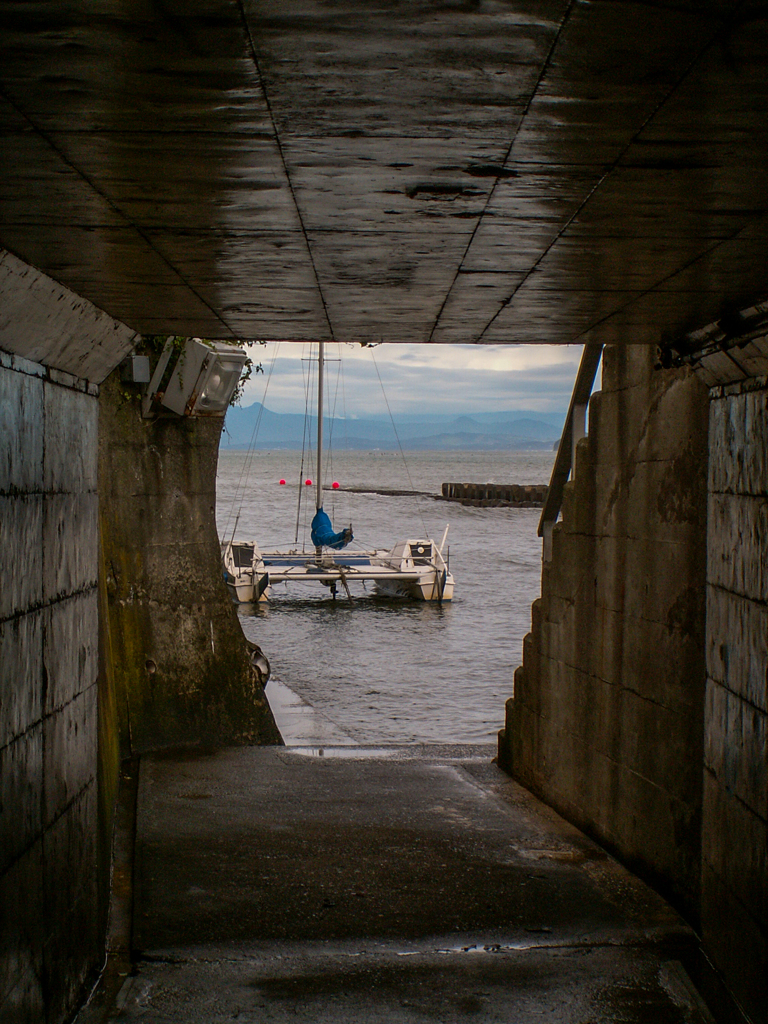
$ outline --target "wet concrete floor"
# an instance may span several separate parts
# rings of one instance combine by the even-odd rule
[[[676,1024],[709,1020],[684,968],[696,951],[695,935],[657,895],[495,767],[491,748],[434,746],[362,749],[337,740],[333,746],[250,748],[144,757],[139,768],[131,955],[98,1019],[173,1024],[219,1024],[225,1022],[446,1022],[539,1022]],[[294,737],[311,738],[306,717],[286,702],[297,726]]]

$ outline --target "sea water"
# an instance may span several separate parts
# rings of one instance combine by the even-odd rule
[[[399,496],[328,490],[324,504],[337,530],[352,523],[355,539],[350,549],[390,548],[398,539],[432,537],[439,544],[447,523],[451,571],[455,578],[454,600],[445,606],[377,597],[372,583],[366,591],[358,584],[350,601],[340,587],[335,601],[320,583],[274,585],[269,603],[238,607],[245,635],[260,644],[271,663],[273,679],[289,687],[355,742],[365,744],[434,742],[492,744],[504,721],[504,702],[512,693],[514,668],[521,663],[522,638],[530,630],[531,604],[540,592],[541,542],[536,533],[541,509],[466,507],[436,499],[443,482],[547,484],[555,455],[551,452],[430,452],[398,453],[375,451],[337,453],[328,467],[327,482],[356,488],[415,490],[426,494]],[[236,539],[256,540],[263,550],[293,547],[313,552],[308,532],[315,505],[314,466],[295,451],[255,452],[221,451],[217,487],[217,517],[220,536],[230,537],[237,517]]]

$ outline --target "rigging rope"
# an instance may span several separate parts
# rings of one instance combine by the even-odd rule
[[[398,446],[403,462],[411,490],[414,491],[415,489],[410,473],[404,451],[398,434],[379,370],[372,348],[370,348],[371,356],[381,388],[384,399]],[[425,532],[425,537],[429,537],[430,533],[425,522],[421,508],[419,508],[419,517]]]
[[[304,473],[305,457],[307,446],[307,437],[309,430],[309,401],[312,372],[311,346],[308,360],[302,355],[302,370],[305,386],[305,409],[303,430],[301,463],[299,473],[297,511],[294,544],[298,543],[302,497],[304,482]],[[303,550],[305,546],[306,536],[306,517],[305,515],[304,534],[302,545]],[[309,361],[309,372],[305,373],[305,361]],[[309,447],[311,455],[311,441]],[[305,345],[304,352],[308,351]]]
[[[281,343],[277,343],[265,384],[255,425],[252,431],[245,458],[242,464],[225,525],[221,536],[226,537],[236,502],[240,500],[230,542],[234,541],[234,534],[238,523],[253,460],[255,453],[255,445],[258,435],[264,410],[265,402]]]
[[[343,381],[343,362],[341,358],[341,345],[337,343],[338,364],[336,382],[332,402],[329,395],[329,404],[331,413],[328,437],[328,452],[326,482],[329,477],[333,481],[333,433],[336,420],[336,412],[338,401],[340,381]],[[331,518],[335,519],[337,493],[331,489]],[[346,431],[346,411],[343,403],[342,414]]]

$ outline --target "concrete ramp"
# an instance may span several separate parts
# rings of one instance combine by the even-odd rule
[[[675,1022],[707,1020],[682,965],[696,950],[694,935],[659,897],[499,771],[484,748],[426,747],[364,749],[347,746],[326,748],[245,748],[201,754],[155,756],[142,761],[139,783],[133,936],[136,975],[128,978],[108,1019],[216,1024],[226,1021],[387,1022],[458,1021]]]

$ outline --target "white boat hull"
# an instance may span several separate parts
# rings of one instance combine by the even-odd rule
[[[429,540],[411,540],[398,543],[390,552],[385,550],[339,554],[327,552],[319,557],[297,552],[279,552],[263,553],[262,563],[271,583],[312,582],[326,584],[335,595],[338,585],[346,589],[355,582],[375,584],[378,593],[389,597],[443,603],[453,599],[454,581],[440,550]]]
[[[269,581],[258,546],[254,543],[238,543],[234,542],[222,547],[222,561],[225,583],[232,599],[236,603],[247,604],[267,600],[269,593]]]
[[[452,601],[454,586],[453,576],[449,573],[444,575],[431,571],[418,579],[401,581],[394,579],[379,579],[375,581],[377,591],[384,596],[432,602],[446,603]]]
[[[259,594],[256,584],[255,586],[251,579],[243,581],[235,581],[231,582],[227,580],[227,588],[232,599],[236,603],[248,604],[258,602],[264,602],[268,601],[270,588],[269,585],[265,586]]]

